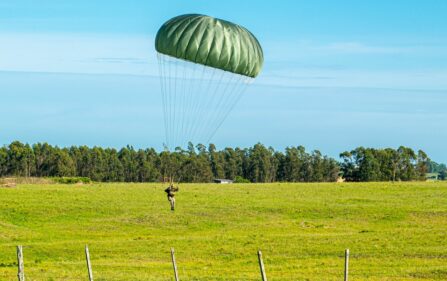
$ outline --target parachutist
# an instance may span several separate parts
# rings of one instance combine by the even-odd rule
[[[179,190],[179,188],[174,186],[171,182],[169,186],[169,187],[165,189],[165,191],[167,194],[168,201],[169,201],[171,206],[171,210],[174,211],[175,209],[175,192],[178,192]]]

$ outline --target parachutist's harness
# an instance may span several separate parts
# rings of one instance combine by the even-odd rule
[[[169,187],[165,189],[165,193],[166,192],[168,197],[173,197],[175,196],[175,192],[178,192],[179,190],[178,186],[176,189],[173,185],[170,185]]]

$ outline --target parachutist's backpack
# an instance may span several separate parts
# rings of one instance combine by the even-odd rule
[[[175,196],[175,192],[178,192],[179,189],[172,186],[170,186],[166,189],[165,190],[165,191],[169,197],[173,197]]]

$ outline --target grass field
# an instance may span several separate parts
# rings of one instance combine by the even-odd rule
[[[177,210],[172,214],[161,184],[96,184],[81,186],[51,185],[19,185],[15,188],[0,189],[0,280],[17,280],[15,245],[24,244],[26,280],[87,280],[83,246],[89,244],[95,280],[173,280],[169,249],[175,247],[181,280],[260,280],[256,251],[262,248],[269,280],[343,280],[343,256],[345,247],[351,249],[350,280],[447,280],[447,183],[432,183],[298,184],[265,184],[229,185],[193,184],[180,186],[181,190],[177,197]]]

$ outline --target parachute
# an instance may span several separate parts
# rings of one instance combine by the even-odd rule
[[[199,14],[188,14],[173,18],[162,25],[156,36],[155,45],[159,67],[166,140],[165,145],[170,149],[178,147],[183,147],[190,141],[196,143],[205,143],[209,142],[242,96],[247,88],[261,71],[264,59],[262,48],[255,36],[245,28],[236,24],[223,20]]]

